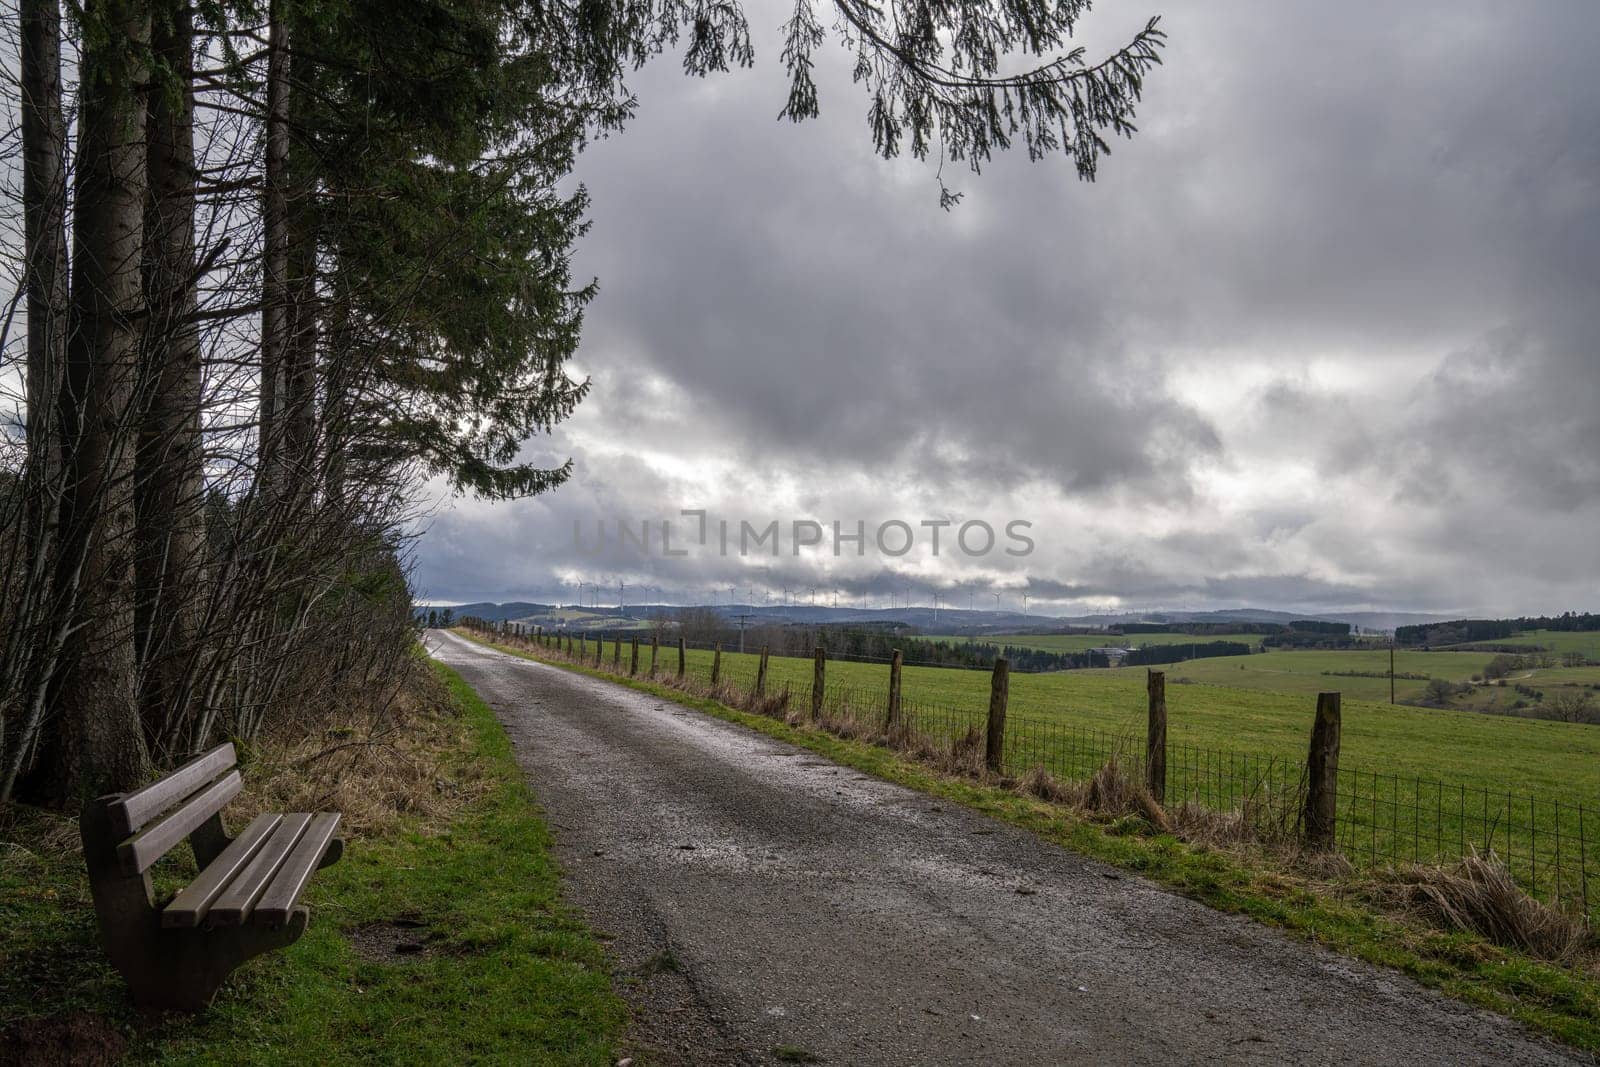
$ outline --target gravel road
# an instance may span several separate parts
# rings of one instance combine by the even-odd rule
[[[568,898],[610,942],[624,993],[636,1011],[634,1038],[651,1064],[1013,1064],[1226,1062],[1422,1064],[1590,1062],[1497,1016],[1455,1003],[1400,976],[1289,940],[1247,920],[1220,913],[975,813],[833,764],[810,753],[634,690],[495,652],[435,630],[426,642],[496,709],[556,833]]]

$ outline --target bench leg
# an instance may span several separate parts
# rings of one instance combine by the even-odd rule
[[[209,1006],[215,994],[233,970],[255,956],[287,946],[297,941],[307,927],[308,913],[304,907],[296,907],[289,922],[276,929],[249,926],[188,930],[160,930],[137,952],[124,954],[114,961],[125,978],[134,1002],[142,1007],[198,1012]]]

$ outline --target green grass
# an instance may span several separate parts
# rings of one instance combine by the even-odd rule
[[[1386,694],[1387,680],[1323,676],[1323,669],[1368,669],[1376,653],[1294,652],[1199,660],[1168,666],[1169,737],[1195,745],[1303,760],[1319,691],[1343,691],[1342,761],[1346,765],[1492,788],[1514,787],[1517,793],[1539,792],[1600,807],[1600,728],[1389,704],[1362,697],[1378,685]],[[1146,718],[1145,669],[1112,669],[1011,675],[1008,713],[1011,723],[1033,720],[1089,727],[1142,740]],[[914,666],[903,669],[904,700],[965,709],[976,719],[989,702],[989,672]],[[887,690],[888,668],[879,664],[830,661],[827,685],[852,687],[874,696]],[[768,686],[809,694],[813,665],[808,658],[770,657]],[[1202,675],[1232,681],[1234,675],[1262,677],[1269,673],[1285,688],[1273,691],[1221,684],[1174,684],[1175,679]],[[757,654],[723,653],[724,677],[747,686],[755,679]],[[1480,654],[1448,654],[1445,674],[1464,677],[1489,657]],[[699,677],[709,678],[712,653],[691,648],[688,668]],[[1402,654],[1396,669],[1423,671],[1435,653]],[[1302,670],[1275,674],[1286,657],[1309,657]],[[675,652],[663,650],[661,664],[675,668]],[[610,643],[603,656],[611,663]]]
[[[1166,666],[1169,678],[1186,678],[1198,683],[1276,693],[1313,696],[1321,691],[1339,691],[1348,699],[1387,703],[1390,695],[1388,677],[1357,677],[1326,672],[1357,672],[1363,674],[1386,674],[1390,664],[1388,649],[1331,651],[1273,651],[1253,655],[1192,660]],[[1421,652],[1400,650],[1395,653],[1394,668],[1397,674],[1421,674],[1453,681],[1467,681],[1493,658],[1492,654],[1475,652]],[[1397,678],[1394,691],[1399,702],[1421,698],[1427,684],[1425,680]]]
[[[4,966],[0,966],[0,1018],[50,1016],[72,1008],[91,1009],[133,1036],[133,1061],[184,1064],[372,1063],[377,1064],[495,1063],[612,1064],[626,1010],[611,989],[606,956],[596,939],[560,901],[557,869],[549,854],[551,838],[515,763],[508,740],[488,708],[452,671],[435,665],[463,710],[466,730],[460,760],[474,762],[492,777],[490,792],[460,812],[443,831],[406,830],[385,839],[353,841],[341,863],[318,874],[308,890],[311,926],[298,944],[245,965],[220,993],[212,1009],[200,1017],[172,1016],[152,1028],[136,1019],[120,981],[98,952],[80,860],[64,856],[7,857],[0,875],[0,922],[7,930]],[[431,951],[421,957],[393,962],[367,962],[351,946],[352,931],[399,917],[420,921]]]
[[[1212,907],[1278,927],[1303,940],[1406,973],[1423,984],[1470,1003],[1514,1017],[1533,1028],[1589,1051],[1600,1051],[1600,979],[1591,971],[1554,966],[1493,945],[1475,936],[1426,928],[1379,910],[1362,891],[1328,894],[1259,858],[1189,846],[1167,835],[1126,834],[1121,823],[1108,825],[1080,818],[1068,811],[1005,790],[943,775],[880,747],[730,708],[714,701],[692,696],[642,678],[615,680],[815,752],[838,763],[1002,819],[1077,852],[1138,873]],[[771,678],[793,678],[792,660],[771,660]],[[557,665],[610,679],[611,674],[552,660]],[[742,676],[749,657],[733,657],[732,665]],[[847,673],[854,665],[835,664],[828,669]],[[496,645],[515,655],[539,656]],[[925,677],[920,683],[926,692],[934,683]],[[869,664],[879,678],[884,669]],[[964,691],[968,683],[949,682]],[[973,672],[987,686],[987,676]]]
[[[1202,636],[1176,632],[1160,632],[1123,635],[1099,634],[998,634],[977,636],[927,635],[924,640],[958,643],[977,643],[1028,648],[1057,653],[1079,652],[1101,647],[1133,647],[1199,644],[1225,640],[1245,643],[1254,648],[1261,646],[1262,634],[1224,633]]]
[[[1600,632],[1577,632],[1538,630],[1523,632],[1512,636],[1478,643],[1486,645],[1526,648],[1542,648],[1557,654],[1565,652],[1580,652],[1592,659],[1600,661]]]

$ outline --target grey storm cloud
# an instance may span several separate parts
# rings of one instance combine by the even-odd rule
[[[575,481],[546,498],[491,507],[464,501],[437,513],[419,550],[419,592],[439,599],[563,595],[563,582],[637,583],[690,599],[713,587],[820,583],[864,597],[902,586],[1028,590],[1060,608],[1173,605],[1532,611],[1590,605],[1600,588],[1600,554],[1590,533],[1600,519],[1600,312],[1600,89],[1586,48],[1600,30],[1600,8],[1585,0],[1516,7],[1484,3],[1287,4],[1191,1],[1161,10],[1171,43],[1140,110],[1140,135],[1115,147],[1095,184],[1076,183],[1067,162],[998,158],[980,176],[944,171],[967,200],[945,215],[928,165],[875,159],[843,52],[822,62],[822,119],[797,126],[775,121],[786,89],[777,62],[784,5],[752,3],[757,69],[700,81],[661,59],[636,75],[639,117],[579,161],[596,220],[574,267],[601,280],[578,361],[597,387],[577,416],[527,454],[576,461]],[[1028,517],[1039,523],[1040,551],[1028,559],[593,559],[573,550],[571,524],[603,516],[666,517],[696,505],[767,518]],[[1154,10],[1124,0],[1089,17],[1091,49],[1114,41]]]

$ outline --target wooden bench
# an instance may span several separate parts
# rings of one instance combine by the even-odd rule
[[[344,845],[335,835],[339,814],[259,814],[236,838],[227,835],[220,811],[243,787],[232,743],[211,750],[153,784],[133,792],[101,796],[86,803],[80,823],[83,849],[103,944],[110,959],[126,979],[134,1001],[143,1006],[197,1011],[205,1008],[229,973],[253,956],[294,943],[306,929],[309,911],[296,903],[314,871],[338,861]],[[149,868],[187,837],[200,874],[168,903],[155,900]]]

